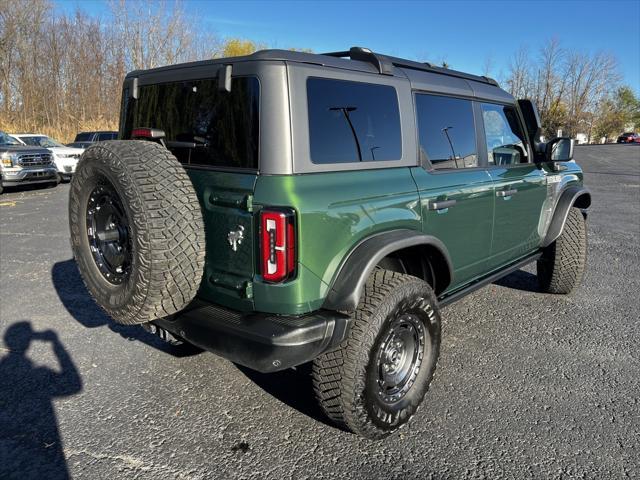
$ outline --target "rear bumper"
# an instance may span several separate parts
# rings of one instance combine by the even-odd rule
[[[153,323],[202,348],[234,362],[264,373],[278,371],[308,362],[341,342],[345,338],[351,318],[337,312],[322,310],[303,316],[291,317],[260,313],[242,313],[204,302],[196,301],[186,310],[171,319],[159,319]]]

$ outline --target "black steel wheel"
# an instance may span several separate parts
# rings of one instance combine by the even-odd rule
[[[353,323],[344,343],[313,360],[313,379],[316,396],[326,415],[340,425],[362,436],[373,439],[380,439],[392,433],[410,420],[423,400],[434,374],[439,353],[441,324],[436,298],[429,284],[416,277],[379,268],[373,272],[366,285],[363,296],[353,316]]]
[[[132,261],[132,249],[131,234],[127,214],[120,197],[114,187],[105,177],[98,178],[98,183],[89,195],[86,211],[87,237],[94,260],[98,269],[107,281],[118,286],[130,276]]]
[[[392,321],[385,332],[383,332],[374,359],[374,367],[377,372],[377,395],[383,402],[391,404],[403,398],[413,385],[418,375],[424,355],[425,345],[429,347],[430,343],[425,342],[428,332],[416,314],[412,313],[406,313]]]

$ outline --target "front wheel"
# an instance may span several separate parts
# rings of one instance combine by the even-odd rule
[[[587,253],[587,242],[586,221],[579,208],[571,207],[561,235],[552,244],[545,248],[542,255],[537,263],[537,275],[540,288],[543,292],[558,294],[569,294],[581,282],[584,272]]]
[[[441,329],[441,320],[435,296],[429,284],[415,277],[377,268],[368,280],[348,336],[342,344],[314,360],[313,369],[313,380],[316,397],[327,416],[340,425],[366,438],[379,439],[389,435],[408,422],[420,405],[433,377],[439,353]]]

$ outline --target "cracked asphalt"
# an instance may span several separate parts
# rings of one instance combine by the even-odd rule
[[[179,355],[139,328],[116,326],[90,301],[72,261],[67,228],[68,185],[9,191],[0,196],[0,479],[114,478],[155,479],[318,478],[559,478],[639,478],[640,426],[640,145],[578,146],[576,154],[594,198],[589,215],[589,261],[583,286],[570,297],[539,294],[531,267],[518,271],[444,309],[443,339],[440,361],[434,382],[416,419],[399,434],[379,443],[365,440],[327,425],[315,404],[307,368],[266,375],[251,372],[209,353]]]

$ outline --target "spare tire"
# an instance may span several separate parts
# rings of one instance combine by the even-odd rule
[[[123,324],[140,324],[177,313],[193,300],[201,283],[205,259],[205,235],[201,208],[191,181],[183,167],[171,153],[159,144],[147,141],[101,141],[84,152],[71,183],[69,205],[69,215],[72,250],[85,285],[98,304],[117,322]]]

